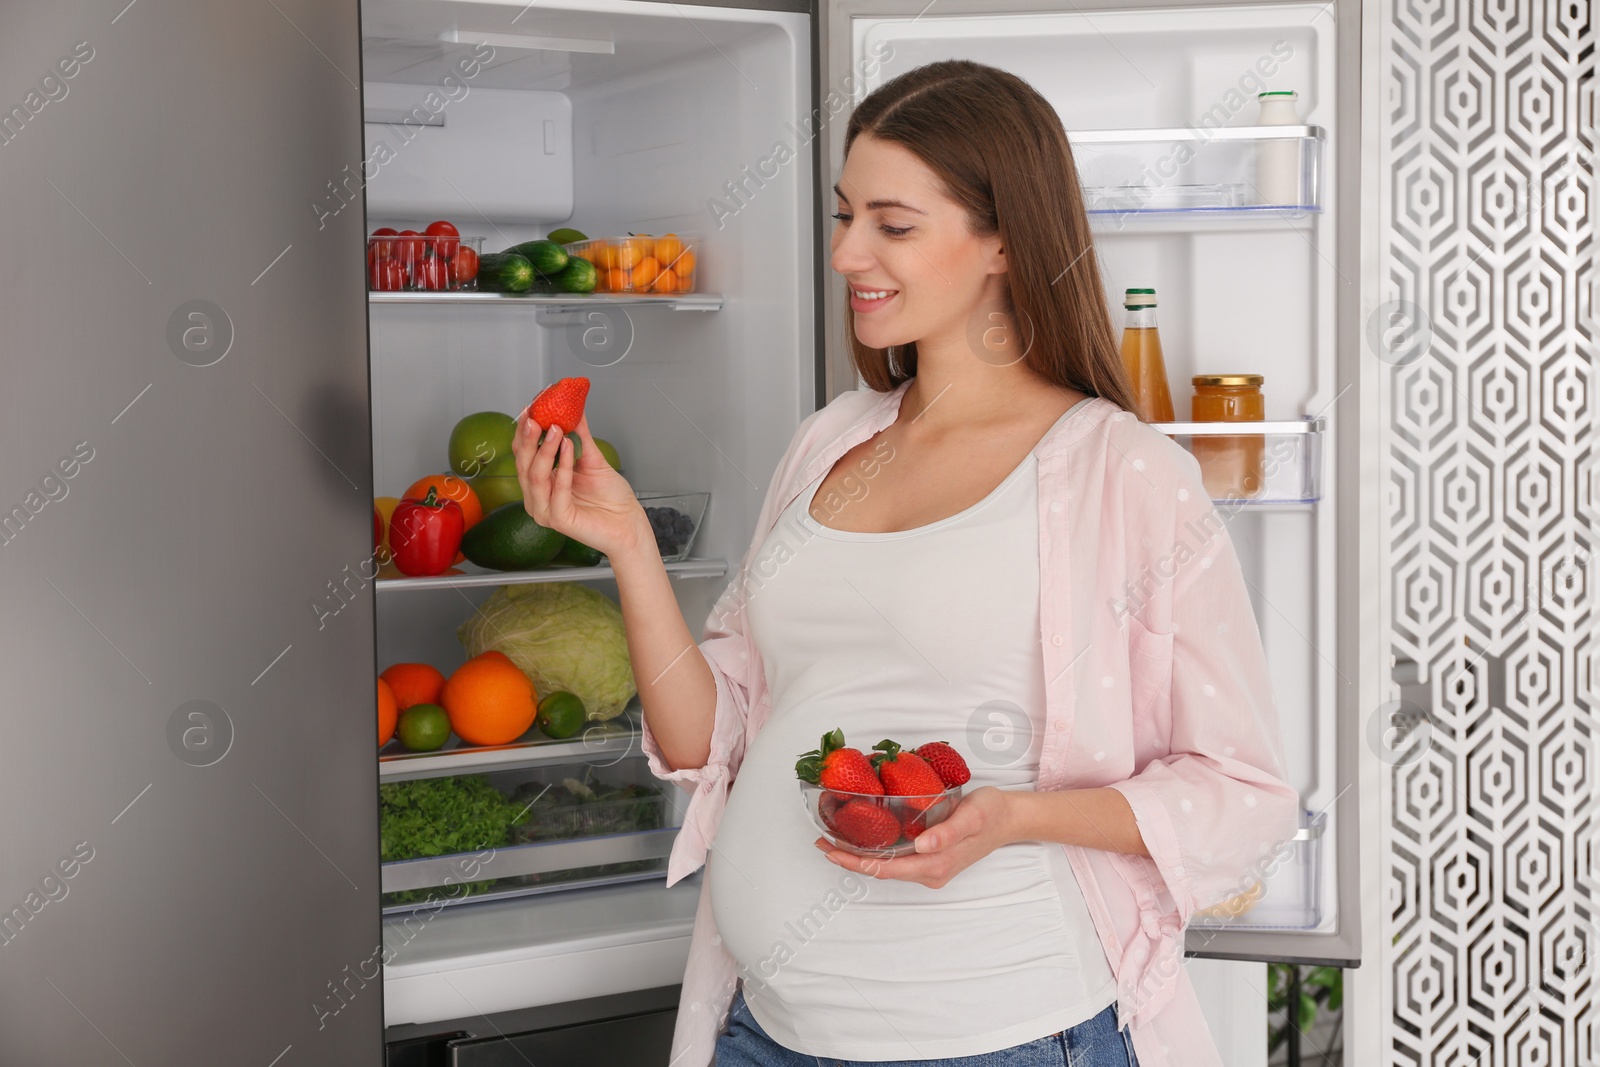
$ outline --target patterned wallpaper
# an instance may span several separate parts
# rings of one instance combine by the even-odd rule
[[[1595,316],[1595,24],[1587,0],[1379,0],[1377,51],[1382,89],[1378,145],[1380,301],[1366,322],[1367,349],[1383,362],[1384,619],[1395,666],[1390,740],[1374,748],[1386,762],[1383,842],[1364,859],[1382,863],[1382,882],[1383,970],[1386,1064],[1530,1067],[1600,1064],[1600,822],[1596,818],[1597,701],[1600,697],[1600,558],[1600,405]]]

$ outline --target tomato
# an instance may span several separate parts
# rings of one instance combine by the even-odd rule
[[[424,232],[427,237],[435,239],[428,242],[434,254],[447,259],[453,257],[459,245],[459,231],[454,225],[446,221],[441,220],[429,223]]]
[[[453,276],[453,280],[461,285],[475,280],[479,267],[479,257],[477,252],[470,247],[463,245],[457,249],[451,262]]]
[[[399,259],[406,267],[414,272],[418,263],[424,258],[426,242],[418,232],[408,229],[401,232],[395,242]]]
[[[413,280],[417,288],[428,290],[442,290],[448,287],[448,278],[444,260],[433,255],[418,260],[413,271]]]
[[[380,258],[371,264],[369,271],[371,289],[382,291],[397,291],[406,288],[407,275],[402,263],[394,259]]]
[[[369,262],[378,259],[395,258],[395,241],[391,239],[397,235],[397,231],[390,227],[382,227],[373,231],[368,242]]]

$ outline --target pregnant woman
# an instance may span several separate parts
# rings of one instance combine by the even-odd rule
[[[707,866],[678,1016],[671,1067],[900,1063],[1011,1067],[1221,1067],[1182,964],[1183,929],[1193,913],[1254,887],[1297,826],[1297,795],[1287,784],[1260,635],[1236,555],[1190,454],[1133,415],[1067,140],[1053,108],[1024,81],[992,67],[952,60],[911,70],[874,91],[851,115],[836,193],[831,263],[848,291],[849,353],[864,384],[803,419],[769,486],[752,544],[696,643],[687,631],[640,506],[579,425],[584,458],[525,416],[515,447],[527,509],[535,519],[606,552],[616,573],[653,772],[691,793],[668,882]],[[794,761],[837,726],[853,746],[948,740],[969,762],[973,778],[949,819],[917,837],[915,854],[875,861],[828,847],[801,804]]]

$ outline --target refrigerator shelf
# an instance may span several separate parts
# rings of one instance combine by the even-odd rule
[[[446,590],[544,582],[614,580],[614,573],[608,564],[590,567],[555,565],[524,571],[497,571],[481,568],[469,563],[463,563],[451,568],[459,573],[424,577],[379,577],[374,584],[378,593],[389,592],[431,590]],[[724,576],[729,568],[725,560],[692,558],[664,564],[667,572],[676,579],[713,578]]]
[[[609,721],[587,723],[583,731],[571,738],[560,740],[550,739],[533,727],[519,740],[500,746],[467,746],[453,735],[445,748],[429,752],[409,752],[394,739],[378,753],[380,782],[392,782],[565,763],[601,756],[616,758],[638,751],[643,709],[636,696],[621,715]]]
[[[1200,464],[1203,481],[1212,499],[1218,503],[1252,510],[1269,508],[1302,510],[1321,500],[1323,438],[1326,428],[1325,416],[1309,416],[1299,420],[1248,422],[1173,422],[1151,423],[1151,427],[1177,440],[1192,453]]]
[[[1321,214],[1320,209],[1309,210],[1271,206],[1247,206],[1243,207],[1206,209],[1132,210],[1105,208],[1087,211],[1090,228],[1098,238],[1122,233],[1136,234],[1227,233],[1273,231],[1310,231]]]
[[[1068,136],[1074,147],[1080,144],[1122,144],[1184,142],[1197,143],[1275,140],[1286,139],[1307,139],[1321,143],[1326,137],[1322,127],[1314,125],[1270,125],[1265,126],[1136,128],[1069,131]]]
[[[1327,812],[1302,812],[1300,828],[1281,848],[1273,865],[1264,872],[1260,882],[1238,898],[1202,910],[1191,917],[1190,928],[1280,931],[1316,929],[1322,922],[1322,842],[1327,826]]]
[[[1321,211],[1321,166],[1326,132],[1314,125],[1270,125],[1216,128],[1196,127],[1088,130],[1069,133],[1088,212],[1093,217],[1178,216],[1201,223],[1210,216],[1248,216],[1289,225]]]
[[[721,294],[704,293],[656,294],[604,293],[578,294],[516,294],[459,290],[455,291],[372,291],[368,293],[369,304],[432,304],[510,306],[526,304],[538,308],[557,310],[578,311],[596,304],[608,304],[625,307],[657,305],[680,311],[715,311],[721,308],[723,301]]]

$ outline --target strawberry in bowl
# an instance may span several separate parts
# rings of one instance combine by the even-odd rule
[[[944,819],[953,810],[962,793],[962,785],[947,786],[930,762],[891,741],[880,742],[872,759],[859,749],[847,747],[841,730],[836,729],[823,736],[819,748],[801,756],[796,766],[804,803],[822,836],[836,847],[857,855],[886,858],[913,853],[915,836]]]

